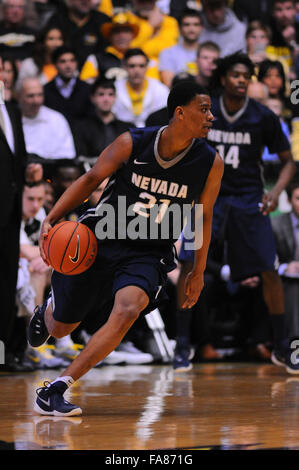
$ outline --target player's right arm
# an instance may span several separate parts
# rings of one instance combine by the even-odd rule
[[[133,146],[132,138],[130,132],[126,132],[122,134],[102,152],[94,166],[86,173],[79,178],[63,193],[49,213],[43,223],[39,242],[40,252],[44,261],[47,262],[43,247],[43,243],[53,225],[61,219],[68,213],[83,203],[98,186],[103,181],[117,171],[123,164],[127,162],[131,154]]]

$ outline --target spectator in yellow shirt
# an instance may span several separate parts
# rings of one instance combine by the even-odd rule
[[[158,64],[158,59],[161,51],[165,48],[170,47],[176,44],[179,38],[179,27],[176,19],[170,16],[164,14],[156,7],[156,0],[132,0],[133,12],[127,12],[129,21],[139,26],[139,32],[135,39],[131,43],[131,48],[141,48],[150,60],[149,65],[148,74],[153,78],[159,79]]]
[[[104,51],[99,51],[95,54],[89,55],[81,70],[80,76],[81,80],[93,83],[98,76],[109,79],[119,79],[125,76],[126,73],[122,65],[122,61],[124,54],[130,47],[131,42],[137,35],[139,31],[138,25],[130,22],[127,13],[119,13],[112,18],[112,22],[104,23],[101,28],[101,32],[104,38],[110,42],[109,46]]]

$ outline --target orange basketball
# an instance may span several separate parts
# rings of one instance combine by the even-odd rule
[[[94,263],[97,253],[97,241],[93,232],[85,225],[77,222],[69,221],[65,221],[56,225],[49,231],[48,236],[44,242],[44,250],[48,261],[55,271],[69,275],[77,275],[87,270]]]

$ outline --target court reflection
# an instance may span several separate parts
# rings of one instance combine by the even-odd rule
[[[137,449],[183,449],[198,448],[245,449],[299,448],[299,378],[286,375],[283,370],[271,365],[237,364],[195,364],[193,370],[183,374],[174,373],[170,365],[154,366],[107,366],[91,371],[71,388],[66,398],[83,408],[83,416],[79,418],[60,418],[37,416],[32,411],[36,388],[45,378],[41,371],[21,377],[10,375],[0,378],[0,440],[14,444],[16,448],[132,450]],[[49,371],[46,378],[51,381],[57,376],[57,371]],[[12,389],[18,392],[11,396]]]

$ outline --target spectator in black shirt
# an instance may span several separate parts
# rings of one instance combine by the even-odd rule
[[[64,32],[69,42],[77,53],[79,69],[81,68],[87,57],[87,56],[105,48],[108,44],[100,32],[101,25],[112,20],[106,15],[93,9],[92,8],[92,0],[68,0],[68,6],[62,5],[58,10],[49,20],[48,25],[60,27]]]
[[[258,20],[265,23],[268,23],[270,18],[272,7],[273,0],[262,0],[250,2],[247,0],[234,0],[232,7],[238,18],[242,21],[248,24],[253,21]]]
[[[126,131],[131,127],[136,127],[132,123],[119,120],[115,117],[111,110],[114,104],[116,97],[115,87],[112,80],[100,79],[94,83],[92,89],[91,100],[95,108],[95,112],[93,117],[85,121],[81,122],[78,128],[79,153],[82,155],[92,157],[97,157],[105,147],[121,134]]]

